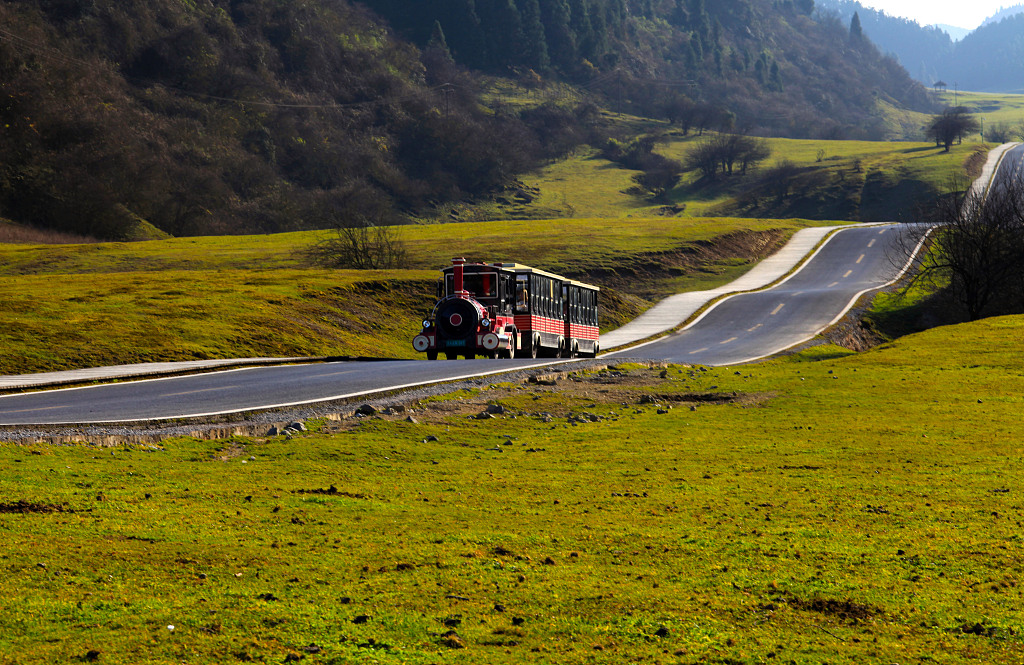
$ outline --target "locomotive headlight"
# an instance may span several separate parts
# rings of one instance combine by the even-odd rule
[[[432,322],[429,320],[424,320],[422,324],[422,325],[424,329],[428,329],[432,326]]]
[[[491,322],[489,319],[485,318],[481,320],[481,326],[486,329],[490,329]]]

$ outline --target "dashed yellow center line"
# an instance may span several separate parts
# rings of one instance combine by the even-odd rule
[[[163,397],[178,396],[196,394],[207,392],[220,391],[224,390],[229,389],[239,388],[241,386],[224,386],[221,387],[188,391],[173,393],[164,394]]]
[[[843,278],[849,277],[852,273],[852,270],[848,270],[843,276]]]
[[[763,326],[764,325],[760,323],[748,329],[747,328],[747,332],[752,332]]]
[[[779,304],[770,314],[773,316],[777,314],[778,312],[782,310],[785,305],[784,302],[783,304]]]
[[[29,413],[33,412],[53,410],[65,408],[65,406],[61,405],[60,406],[42,407],[33,408],[29,409],[24,409],[8,411],[3,412],[6,414]]]
[[[699,349],[689,352],[690,356],[691,355],[703,352],[708,350],[708,346],[703,348]]]
[[[836,282],[834,282],[828,285],[827,288],[831,288],[836,286],[840,283],[838,281]]]
[[[885,233],[889,229],[884,229],[880,231],[879,231],[878,235],[881,235]]]
[[[736,337],[732,337],[730,338],[725,340],[721,342],[719,343],[723,345],[724,345],[736,340],[738,338]]]
[[[867,246],[869,248],[870,248],[875,244],[876,240],[877,239],[871,239]]]
[[[865,254],[861,254],[855,263],[858,264],[860,264],[865,257],[866,256]]]

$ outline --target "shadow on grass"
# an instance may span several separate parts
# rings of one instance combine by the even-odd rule
[[[942,152],[941,146],[938,147],[934,146],[929,146],[925,147],[920,147],[910,148],[900,151],[903,154],[907,154],[925,152],[931,152],[936,151],[941,154]]]

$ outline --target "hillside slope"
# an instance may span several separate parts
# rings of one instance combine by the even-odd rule
[[[887,137],[878,104],[922,108],[929,104],[925,91],[867,41],[851,38],[839,22],[812,20],[813,2],[598,0],[481,0],[475,3],[369,2],[399,26],[392,28],[362,5],[340,0],[282,3],[269,0],[123,0],[11,0],[0,5],[0,118],[6,137],[0,144],[0,218],[103,238],[129,239],[150,225],[173,235],[267,232],[396,221],[439,203],[487,195],[516,175],[596,139],[597,105],[667,117],[684,107],[714,114],[704,125],[790,136]],[[482,78],[452,61],[453,54],[468,66],[519,78],[521,89],[543,87],[546,79],[573,83],[577,102],[532,100],[516,107],[484,97]],[[475,7],[483,52],[471,58],[454,19],[459,7]],[[422,10],[443,6],[444,31]]]
[[[502,74],[534,72],[559,75],[606,94],[617,110],[625,108],[649,116],[682,97],[715,103],[732,113],[737,127],[761,133],[793,137],[884,138],[884,131],[878,123],[875,102],[880,97],[901,106],[927,109],[930,103],[922,86],[915,84],[895,60],[880,54],[868,41],[850,35],[848,29],[830,17],[813,18],[814,1],[728,0],[720,3],[697,0],[476,0],[475,4],[461,0],[427,4],[416,0],[365,0],[403,35],[424,46],[444,36],[454,56],[465,64]]]
[[[128,1],[64,2],[20,1],[0,3],[0,119],[6,138],[0,145],[0,217],[105,238],[125,238],[143,219],[174,235],[279,231],[394,219],[396,212],[483,192],[577,140],[562,138],[561,128],[585,126],[569,107],[546,115],[543,141],[517,116],[496,116],[479,107],[471,78],[393,38],[367,11],[342,0],[316,0],[309,3]],[[450,95],[430,81],[432,72],[448,68],[444,79],[462,84]]]

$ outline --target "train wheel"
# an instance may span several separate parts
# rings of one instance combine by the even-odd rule
[[[426,355],[428,360],[432,361],[437,360],[438,356],[438,352],[436,351],[427,351]]]
[[[458,358],[458,354],[454,352],[445,352],[446,359],[449,360],[454,360]]]
[[[517,338],[517,333],[513,328],[509,333],[510,337],[511,337],[507,351],[503,351],[502,357],[508,359],[514,359],[516,354]]]
[[[466,352],[464,357],[468,360],[474,360],[476,356],[476,352]]]
[[[540,348],[540,341],[539,336],[532,337],[531,343],[529,347],[526,351],[526,356],[530,358],[537,359]]]

